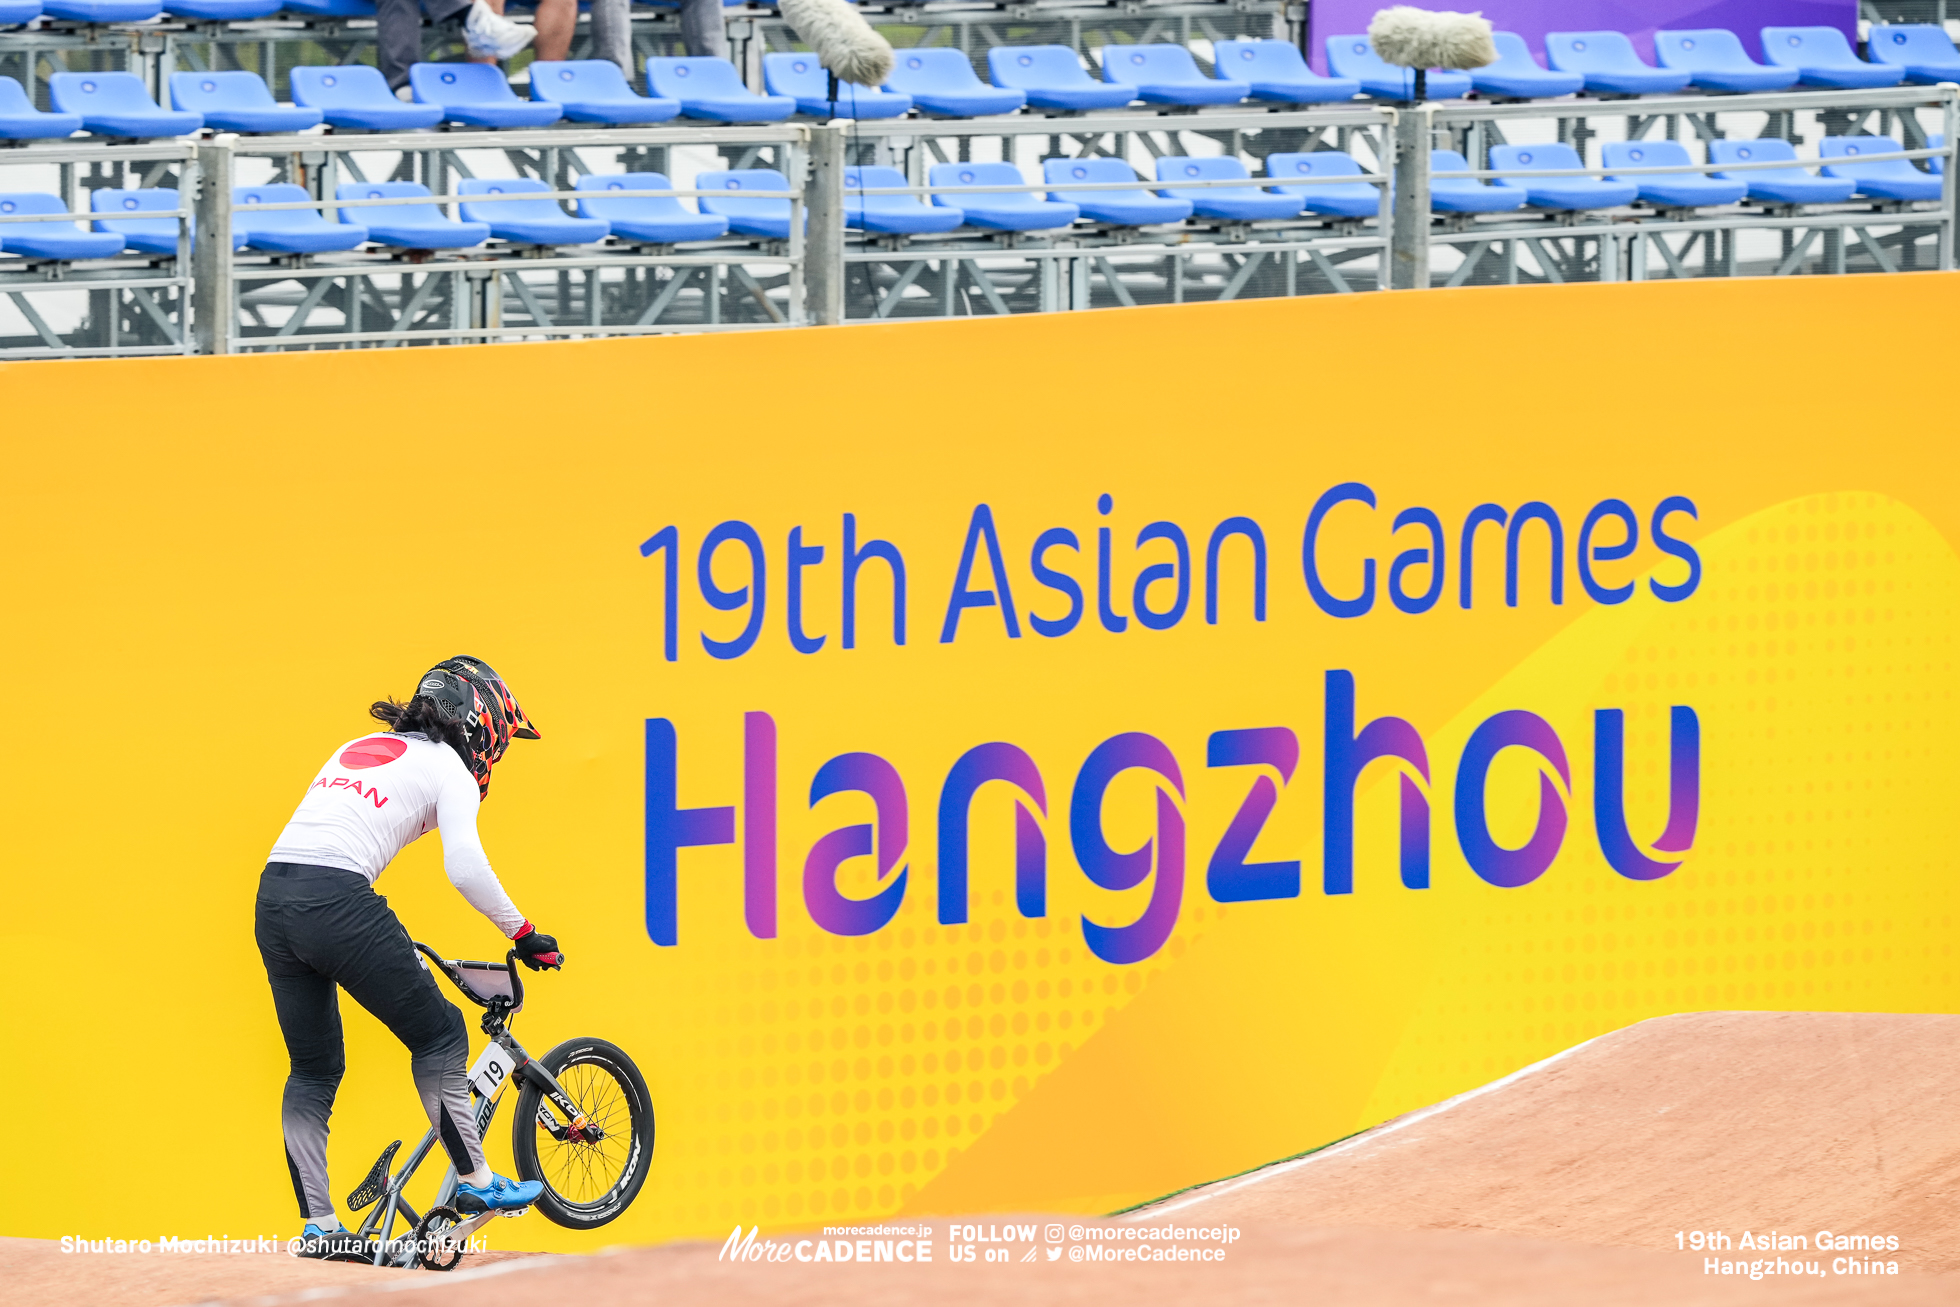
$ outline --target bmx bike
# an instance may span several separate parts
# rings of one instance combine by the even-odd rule
[[[512,1085],[517,1085],[511,1144],[519,1179],[542,1181],[543,1191],[535,1205],[550,1221],[570,1229],[593,1230],[619,1217],[636,1198],[646,1179],[654,1141],[654,1116],[645,1080],[626,1052],[597,1037],[570,1039],[535,1060],[511,1034],[508,1026],[524,1005],[524,988],[513,949],[502,963],[445,959],[419,941],[415,947],[470,1000],[484,1009],[479,1025],[491,1040],[468,1070],[475,1124],[483,1138]],[[404,1189],[438,1141],[432,1127],[398,1170],[389,1171],[402,1140],[389,1144],[348,1199],[351,1212],[372,1208],[356,1233],[367,1252],[345,1258],[385,1266],[450,1271],[460,1261],[470,1236],[496,1215],[517,1216],[524,1210],[463,1215],[453,1205],[458,1175],[449,1166],[431,1208],[419,1213],[404,1198]],[[397,1239],[399,1222],[411,1232]]]

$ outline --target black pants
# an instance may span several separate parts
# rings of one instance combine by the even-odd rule
[[[459,1174],[470,1174],[483,1166],[483,1155],[470,1108],[466,1081],[468,1041],[463,1015],[442,994],[399,920],[362,876],[344,869],[275,863],[264,869],[257,896],[255,930],[291,1063],[281,1116],[288,1165],[303,1218],[318,1218],[335,1213],[325,1162],[329,1116],[346,1061],[336,988],[343,988],[410,1049],[412,1075],[428,1115]]]
[[[458,17],[470,7],[472,0],[377,0],[377,60],[379,69],[393,90],[408,84],[410,65],[422,60],[422,20],[425,11],[431,21],[439,24]]]

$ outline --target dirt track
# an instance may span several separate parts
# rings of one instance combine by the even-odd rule
[[[967,1305],[1209,1302],[1350,1304],[1389,1307],[1446,1301],[1539,1307],[1562,1304],[1960,1303],[1960,1016],[1710,1013],[1645,1022],[1471,1095],[1397,1121],[1310,1158],[1182,1194],[1130,1219],[1150,1225],[1236,1225],[1246,1232],[1220,1262],[1159,1264],[1070,1262],[955,1263],[946,1258],[947,1221],[932,1220],[938,1252],[930,1265],[718,1261],[719,1245],[679,1244],[576,1258],[473,1257],[453,1276],[302,1263],[280,1256],[161,1260],[155,1257],[67,1256],[43,1241],[0,1240],[0,1279],[10,1306],[157,1307],[218,1300],[267,1306],[324,1300],[406,1307],[454,1307],[487,1299],[575,1302],[584,1307],[651,1302],[723,1306],[912,1303]],[[1741,1279],[1703,1274],[1704,1254],[1676,1251],[1676,1229],[1728,1231],[1898,1235],[1900,1276]],[[1829,1266],[1842,1253],[1812,1249],[1784,1256]],[[1020,1217],[1021,1222],[1079,1224],[1083,1217]],[[1744,1261],[1766,1254],[1732,1249],[1717,1256]]]
[[[1254,1224],[1377,1226],[1405,1229],[1486,1229],[1585,1244],[1675,1249],[1677,1229],[1891,1234],[1902,1241],[1901,1261],[1926,1270],[1960,1270],[1960,1017],[1790,1013],[1707,1013],[1662,1018],[1613,1033],[1510,1083],[1392,1123],[1305,1161],[1181,1195],[1153,1211]]]

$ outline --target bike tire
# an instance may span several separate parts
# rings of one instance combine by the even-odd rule
[[[563,1041],[538,1060],[606,1134],[596,1145],[556,1140],[538,1122],[545,1095],[537,1086],[526,1082],[519,1092],[512,1127],[512,1147],[519,1178],[543,1182],[544,1189],[535,1207],[554,1223],[577,1231],[600,1228],[620,1216],[636,1198],[647,1178],[655,1136],[654,1112],[644,1078],[630,1057],[614,1044],[595,1037]],[[629,1133],[623,1143],[618,1140],[622,1123]],[[618,1178],[608,1179],[616,1160]],[[593,1181],[594,1166],[600,1168],[598,1181]],[[540,1140],[549,1150],[541,1156]]]

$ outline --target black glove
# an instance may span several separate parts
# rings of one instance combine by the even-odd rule
[[[562,966],[564,958],[554,937],[541,933],[527,919],[512,941],[521,962],[530,970],[557,969]]]

